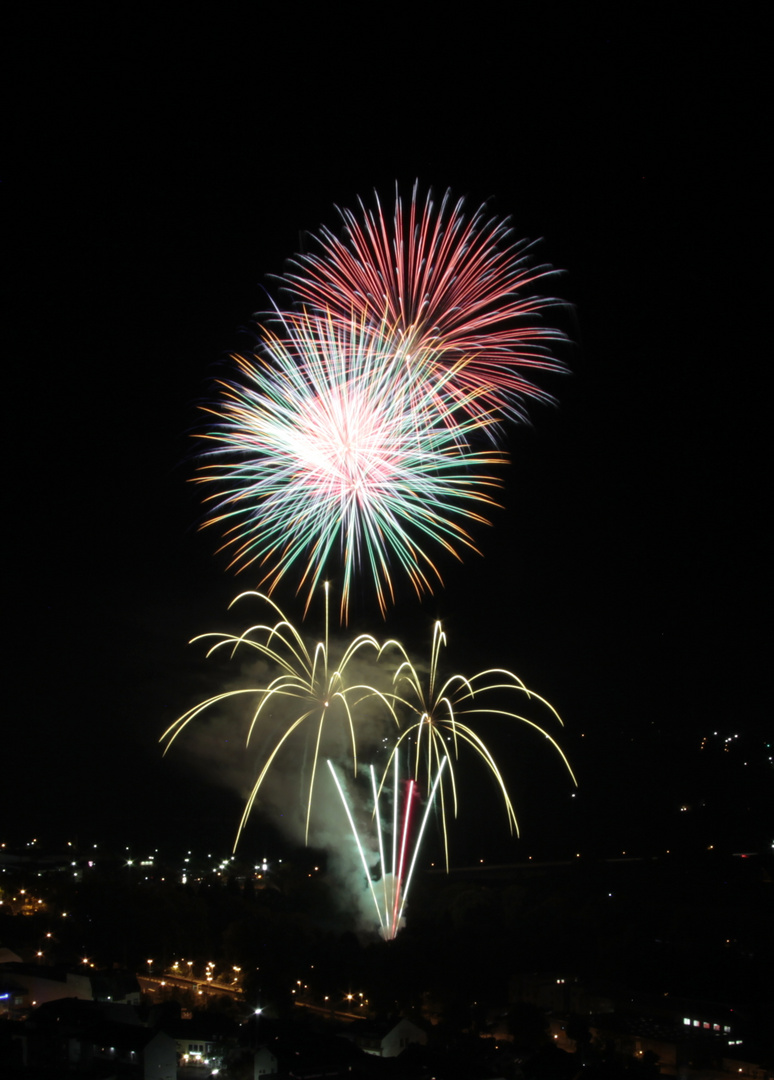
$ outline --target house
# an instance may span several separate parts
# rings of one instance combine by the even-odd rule
[[[127,1007],[104,1006],[94,1002],[70,998],[46,1003],[34,1011],[23,1026],[21,1058],[24,1067],[37,1070],[92,1071],[102,1065],[114,1066],[124,1074],[150,1080],[177,1080],[177,1056],[175,1040],[165,1032],[146,1028],[134,1016],[128,1024],[119,1012]]]
[[[228,1017],[205,1013],[194,1013],[192,1018],[176,1019],[169,1017],[158,1025],[174,1038],[179,1062],[181,1066],[201,1065],[212,1069],[221,1067],[227,1055],[227,1048],[236,1041],[238,1026]]]
[[[254,1054],[253,1063],[253,1074],[254,1080],[258,1080],[259,1077],[263,1077],[276,1075],[278,1071],[278,1059],[268,1047],[264,1046],[257,1049]]]
[[[11,1010],[11,1005],[17,1014],[50,1002],[66,998],[75,998],[85,1001],[120,1002],[132,1005],[140,1005],[139,985],[135,976],[124,971],[93,971],[88,969],[9,962],[0,965],[0,979],[4,993],[9,993],[7,1009]]]
[[[427,1045],[427,1034],[420,1026],[405,1018],[397,1021],[393,1020],[380,1023],[363,1020],[353,1021],[341,1035],[366,1053],[382,1057],[396,1057],[407,1047],[412,1044]]]

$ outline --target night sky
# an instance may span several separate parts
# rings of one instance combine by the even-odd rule
[[[770,354],[763,309],[764,145],[761,9],[620,7],[483,5],[456,19],[446,5],[421,5],[356,9],[344,5],[254,13],[244,21],[213,8],[209,16],[108,15],[97,9],[63,9],[19,30],[2,190],[10,229],[10,319],[19,332],[6,363],[11,431],[6,448],[10,663],[7,668],[0,820],[9,840],[37,833],[142,843],[231,846],[241,798],[181,760],[160,759],[158,736],[188,705],[221,687],[188,638],[222,626],[229,599],[258,581],[247,572],[235,581],[210,531],[200,532],[191,434],[230,349],[246,349],[253,313],[279,294],[271,279],[319,224],[337,225],[334,207],[420,181],[512,218],[515,235],[541,239],[536,256],[561,270],[550,290],[568,303],[555,319],[573,342],[559,352],[572,374],[542,379],[559,406],[531,408],[532,426],[506,430],[511,462],[493,527],[475,533],[484,556],[443,564],[445,587],[420,602],[406,591],[384,625],[367,587],[354,596],[352,629],[402,637],[423,656],[435,618],[444,619],[453,670],[507,666],[555,704],[567,724],[563,740],[581,783],[577,795],[541,745],[490,729],[499,760],[510,768],[524,838],[511,844],[503,819],[471,790],[454,838],[458,859],[660,852],[670,845],[758,850],[772,840],[769,694],[768,488],[764,472]],[[301,616],[291,588],[275,594],[288,613]],[[247,842],[268,842],[272,832],[257,822]]]

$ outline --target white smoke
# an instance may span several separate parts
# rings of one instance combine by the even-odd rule
[[[376,651],[367,645],[348,661],[344,672],[352,724],[342,700],[333,695],[325,709],[319,695],[290,694],[287,687],[275,689],[255,720],[256,710],[266,696],[265,692],[283,672],[283,667],[265,657],[242,664],[240,672],[211,696],[223,695],[189,723],[174,744],[174,752],[183,754],[191,766],[205,771],[208,779],[237,791],[246,803],[266,762],[272,760],[256,796],[252,813],[267,815],[291,842],[326,850],[328,857],[328,872],[342,908],[354,912],[359,929],[376,931],[379,919],[358,846],[326,761],[331,761],[345,793],[369,871],[375,877],[382,876],[369,766],[373,765],[380,779],[399,734],[395,718],[379,694],[389,692],[396,661],[388,656],[377,664]],[[380,798],[386,845],[391,844],[391,796],[385,792]],[[335,671],[349,642],[329,641],[329,671]],[[310,807],[310,786],[315,775]]]

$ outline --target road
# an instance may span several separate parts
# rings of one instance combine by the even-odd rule
[[[224,984],[215,980],[211,981],[195,979],[180,975],[158,975],[138,974],[137,978],[142,992],[152,997],[156,997],[170,987],[187,989],[201,997],[211,997],[228,995],[237,1000],[242,1000],[242,994],[240,989],[232,984]]]

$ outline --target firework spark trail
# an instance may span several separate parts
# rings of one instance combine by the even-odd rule
[[[444,769],[448,762],[448,757],[444,757],[438,770],[429,795],[418,835],[414,845],[414,850],[405,885],[402,889],[402,900],[396,919],[393,924],[394,937],[400,927],[413,875],[429,815],[435,799],[436,793],[440,785]]]
[[[390,332],[372,332],[353,320],[348,327],[308,316],[287,325],[284,339],[267,333],[263,356],[250,360],[235,356],[242,378],[223,383],[220,406],[206,410],[215,417],[215,427],[201,436],[216,445],[204,455],[198,481],[218,489],[206,500],[214,505],[205,525],[221,525],[233,564],[241,568],[260,562],[270,592],[297,564],[300,588],[307,588],[307,607],[337,546],[343,563],[341,618],[346,621],[350,592],[358,571],[370,571],[382,614],[394,600],[393,563],[402,568],[419,596],[442,576],[424,546],[440,548],[460,558],[460,548],[477,549],[464,524],[487,521],[478,510],[498,505],[488,492],[499,484],[489,470],[505,462],[505,456],[491,447],[475,449],[470,440],[493,421],[481,408],[474,417],[464,407],[473,403],[476,391],[447,393],[452,374],[429,368],[427,358],[417,354],[409,361],[394,349]]]
[[[388,909],[387,877],[384,848],[382,823],[379,808],[379,786],[377,783],[375,771],[372,764],[369,770],[371,779],[374,807],[374,815],[377,827],[377,837],[380,860],[380,864],[382,880],[382,887],[385,913]],[[397,756],[395,759],[395,766],[397,771]],[[397,789],[397,772],[396,774],[396,791]]]
[[[378,655],[379,644],[370,634],[360,634],[346,648],[334,670],[329,663],[328,586],[325,590],[325,640],[309,647],[299,631],[289,622],[275,602],[261,593],[245,592],[236,597],[230,607],[247,597],[265,602],[280,619],[274,624],[253,624],[240,634],[214,633],[199,635],[192,642],[215,639],[207,651],[207,658],[225,648],[233,658],[245,651],[253,651],[276,666],[280,673],[264,686],[241,688],[214,695],[190,709],[175,721],[162,735],[166,754],[174,742],[192,721],[223,704],[247,696],[253,699],[246,741],[248,747],[257,724],[272,724],[268,714],[272,708],[284,706],[291,719],[283,727],[263,763],[247,800],[235,840],[234,851],[263,783],[281,750],[293,735],[310,729],[313,751],[306,809],[306,835],[308,839],[318,761],[324,729],[336,722],[343,724],[350,744],[354,771],[357,767],[356,710],[365,699],[378,698],[383,705],[387,722],[394,721],[391,704],[377,687],[348,682],[348,668],[364,649]]]
[[[382,910],[380,909],[373,882],[362,844],[348,803],[332,762],[328,760],[328,765],[348,819],[369,887],[377,912],[383,935],[386,931]]]
[[[391,924],[394,936],[397,921],[407,847],[409,838],[414,798],[418,793],[414,779],[409,779],[407,783],[403,811],[403,822],[401,831],[400,854],[397,868],[394,872],[395,883],[394,892],[394,901]]]
[[[279,674],[267,674],[261,684],[229,690],[206,699],[187,711],[164,732],[165,753],[192,721],[229,702],[251,697],[246,747],[258,727],[269,740],[236,833],[235,850],[262,786],[280,754],[295,736],[304,736],[312,754],[305,809],[306,838],[308,842],[320,753],[329,754],[332,733],[342,733],[357,778],[358,734],[368,722],[369,742],[392,727],[396,734],[380,781],[372,765],[370,775],[382,883],[378,897],[350,807],[330,757],[328,763],[347,814],[385,938],[397,935],[431,809],[437,804],[447,869],[449,865],[448,814],[458,814],[455,763],[466,746],[485,763],[500,792],[511,831],[518,833],[517,820],[504,777],[490,749],[467,719],[475,715],[519,721],[539,732],[554,746],[574,780],[567,757],[545,727],[518,711],[502,708],[498,694],[515,694],[543,707],[561,724],[557,711],[513,674],[503,669],[489,669],[468,678],[460,674],[439,678],[442,647],[447,643],[439,622],[434,625],[429,669],[425,680],[401,643],[393,638],[381,645],[372,635],[361,634],[344,645],[336,665],[331,662],[329,631],[329,594],[326,582],[324,640],[307,641],[270,598],[258,592],[242,592],[230,606],[248,597],[267,605],[276,621],[253,623],[240,633],[208,633],[192,640],[210,641],[207,657],[226,649],[232,659],[253,654],[272,665]],[[380,800],[389,776],[393,776],[391,866],[388,871]],[[367,682],[352,676],[351,668],[364,652],[373,659]],[[424,791],[425,810],[418,833],[414,834],[413,811]],[[405,791],[401,799],[401,753],[407,761]],[[335,752],[340,759],[346,747],[337,744]]]
[[[510,830],[519,836],[519,825],[504,777],[490,749],[473,727],[462,719],[473,715],[503,718],[520,722],[542,734],[558,752],[573,781],[577,782],[568,760],[555,738],[539,723],[517,711],[503,709],[496,704],[474,707],[477,697],[505,692],[525,698],[546,708],[557,722],[562,725],[560,716],[547,700],[529,689],[515,674],[504,669],[488,669],[468,678],[460,674],[453,674],[440,683],[438,675],[441,648],[447,641],[439,622],[434,627],[430,664],[426,689],[415,665],[409,658],[402,644],[394,639],[385,643],[379,651],[380,661],[388,649],[394,649],[401,659],[393,677],[392,703],[397,712],[401,706],[409,713],[408,723],[404,719],[392,753],[397,756],[403,743],[414,743],[412,776],[429,791],[441,776],[442,762],[448,758],[459,759],[461,746],[468,746],[484,762],[495,781],[503,801]],[[447,802],[456,818],[458,808],[456,772],[449,759],[448,799],[442,784],[439,792],[440,816],[447,870],[449,865]],[[451,755],[447,748],[451,741]]]
[[[524,370],[565,371],[564,365],[551,354],[550,343],[565,340],[565,334],[536,322],[544,311],[560,301],[532,294],[535,285],[555,272],[549,265],[532,266],[530,243],[514,240],[508,222],[488,216],[485,205],[466,218],[463,199],[454,202],[448,190],[437,205],[429,191],[420,205],[418,184],[414,185],[407,215],[397,189],[391,222],[385,214],[377,194],[373,211],[359,199],[359,213],[339,208],[345,234],[343,240],[324,226],[315,237],[321,253],[298,255],[282,282],[299,302],[347,323],[354,311],[376,326],[385,318],[393,325],[405,349],[432,349],[436,365],[445,366],[465,357],[466,363],[454,375],[452,383],[463,399],[475,388],[477,396],[467,402],[471,410],[481,407],[480,389],[485,388],[486,408],[525,420],[524,399],[551,401],[551,397],[523,374]]]
[[[456,772],[451,759],[458,760],[463,747],[468,747],[485,763],[500,792],[511,831],[519,834],[518,822],[504,777],[491,751],[467,719],[475,715],[517,720],[542,734],[557,751],[574,782],[575,778],[562,748],[544,726],[519,711],[501,708],[498,698],[491,702],[491,694],[515,694],[547,709],[560,725],[562,721],[550,703],[527,687],[516,675],[504,669],[488,669],[468,678],[459,673],[439,679],[440,650],[447,642],[439,622],[434,627],[427,685],[401,643],[393,638],[381,645],[371,634],[360,634],[345,647],[335,668],[329,661],[329,586],[325,586],[325,639],[310,645],[267,595],[250,591],[240,594],[230,606],[248,597],[266,604],[279,619],[274,623],[255,623],[239,634],[217,632],[200,635],[192,641],[211,641],[207,657],[227,648],[232,659],[251,651],[275,666],[279,673],[262,685],[228,690],[208,698],[186,711],[164,732],[165,754],[191,722],[228,702],[252,697],[246,741],[248,748],[255,730],[275,727],[276,739],[264,758],[248,798],[237,833],[235,849],[262,785],[281,751],[294,735],[305,733],[312,750],[304,833],[308,839],[318,763],[325,731],[335,724],[345,729],[355,775],[357,771],[357,727],[367,701],[377,701],[382,725],[395,727],[395,739],[386,771],[378,785],[372,772],[375,806],[392,763],[396,795],[393,803],[392,866],[397,883],[403,878],[410,825],[411,798],[407,800],[402,829],[398,825],[399,756],[402,745],[411,746],[408,783],[433,794],[449,758],[448,789],[441,783],[438,793],[445,857],[449,866],[448,813],[458,811]],[[397,661],[390,690],[349,678],[349,668],[365,649],[372,655],[375,671],[397,652]],[[379,834],[380,854],[384,866],[383,837]],[[272,710],[280,714],[279,721],[271,715]]]
[[[412,880],[427,823],[447,760],[443,758],[429,794],[419,830],[412,838],[412,811],[416,801],[420,797],[416,781],[409,779],[406,786],[406,792],[403,802],[403,820],[401,828],[400,856],[396,866],[396,847],[393,843],[393,861],[391,874],[387,872],[384,855],[383,832],[379,803],[379,790],[372,765],[370,769],[374,799],[374,811],[379,851],[383,901],[383,908],[380,908],[377,892],[365,854],[364,846],[344,791],[332,762],[328,759],[328,765],[344,808],[366,877],[370,894],[376,907],[382,936],[388,941],[395,938],[401,926]],[[395,759],[394,818],[394,839],[397,834],[399,796],[397,755]],[[409,868],[404,880],[405,862],[410,853]]]

